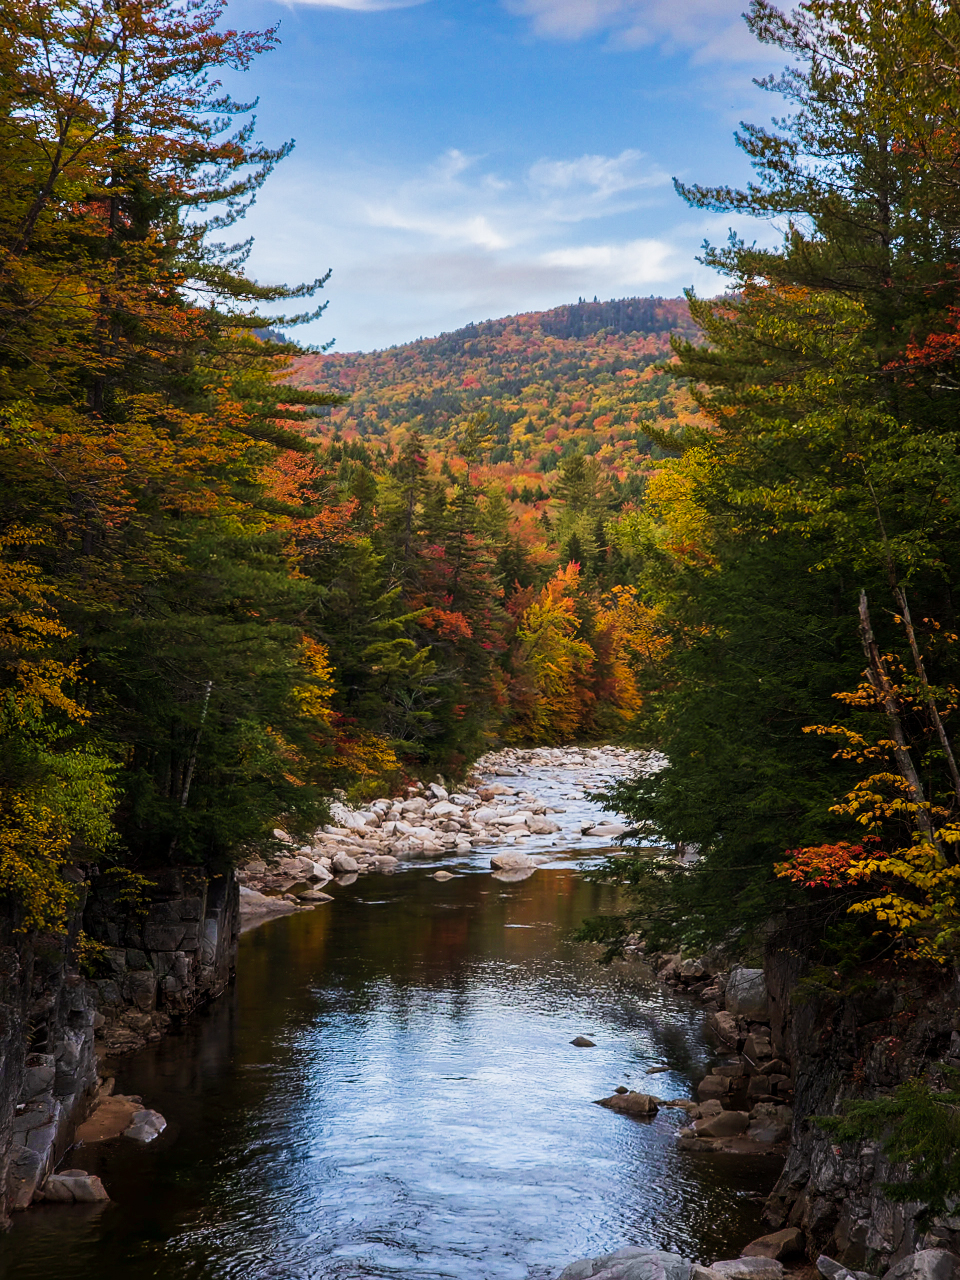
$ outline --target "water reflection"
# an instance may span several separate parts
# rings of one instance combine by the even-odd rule
[[[50,1206],[22,1216],[4,1243],[2,1275],[10,1280],[45,1280],[61,1274],[66,1256],[74,1279],[358,1280],[385,1277],[527,1280],[555,1275],[573,1257],[630,1242],[654,1244],[702,1257],[719,1256],[759,1232],[758,1204],[749,1196],[772,1181],[773,1171],[676,1152],[673,1136],[683,1113],[664,1110],[651,1122],[634,1121],[591,1105],[620,1082],[668,1097],[686,1095],[705,1056],[696,1012],[655,988],[637,989],[635,975],[599,969],[570,936],[583,917],[612,906],[611,890],[586,884],[567,866],[509,885],[476,873],[437,883],[427,869],[362,881],[339,891],[336,904],[271,923],[243,938],[239,981],[234,992],[178,1036],[122,1064],[120,1085],[162,1111],[170,1125],[146,1150],[124,1141],[80,1152],[76,1162],[100,1173],[117,1202],[98,1214]],[[576,1034],[588,1034],[597,1047],[579,1050],[568,1043]],[[669,1073],[645,1077],[653,1064],[668,1064]]]

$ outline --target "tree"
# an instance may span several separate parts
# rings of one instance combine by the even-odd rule
[[[28,613],[47,622],[41,662],[48,694],[18,701],[16,669],[2,733],[14,786],[4,803],[4,849],[31,823],[36,840],[19,839],[19,854],[43,862],[49,911],[8,857],[2,868],[3,887],[18,894],[33,922],[54,917],[65,901],[56,867],[69,858],[99,858],[112,848],[128,860],[228,861],[283,821],[306,830],[323,812],[315,767],[330,738],[324,678],[299,623],[317,593],[292,570],[286,530],[263,474],[283,450],[310,451],[300,431],[304,406],[339,398],[277,386],[295,347],[258,338],[263,303],[307,296],[319,285],[264,287],[244,276],[245,246],[218,244],[215,234],[234,223],[287,146],[270,150],[253,141],[253,122],[230,123],[250,110],[221,92],[218,68],[244,69],[275,37],[220,29],[222,5],[154,0],[71,8],[41,0],[25,0],[5,10],[0,102],[0,409],[0,532],[14,596],[34,602],[9,614],[17,637]]]
[[[804,831],[810,847],[842,838],[842,821],[828,809],[839,785],[855,783],[850,761],[832,761],[821,740],[801,736],[805,725],[830,722],[832,692],[856,682],[856,599],[861,589],[894,607],[906,587],[920,615],[952,619],[950,601],[957,550],[952,512],[957,493],[956,408],[931,396],[931,380],[909,382],[900,359],[919,315],[928,327],[950,292],[943,266],[954,232],[949,209],[937,210],[916,140],[928,125],[923,101],[906,103],[896,71],[944,36],[932,6],[905,6],[891,23],[883,6],[810,2],[788,18],[767,3],[754,3],[747,18],[755,34],[800,58],[801,66],[766,84],[791,99],[796,112],[776,132],[745,125],[739,140],[757,168],[758,181],[745,189],[680,187],[697,206],[793,218],[781,250],[760,251],[737,240],[705,257],[731,275],[732,294],[709,302],[691,298],[691,313],[704,330],[707,344],[676,343],[679,376],[689,377],[706,423],[664,440],[685,455],[648,485],[640,517],[633,518],[653,595],[673,640],[663,677],[648,699],[647,724],[670,761],[661,773],[615,789],[615,804],[667,840],[699,847],[701,859],[692,870],[637,863],[617,873],[646,887],[645,924],[662,943],[713,940],[758,926],[785,894],[772,872],[786,835]],[[881,651],[889,645],[890,615],[878,622]],[[953,111],[949,88],[938,121]]]

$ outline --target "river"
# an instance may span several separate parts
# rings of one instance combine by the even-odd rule
[[[5,1280],[367,1280],[386,1276],[416,1280],[548,1280],[574,1258],[631,1243],[655,1245],[707,1260],[734,1254],[761,1230],[760,1199],[775,1179],[775,1162],[678,1152],[674,1139],[685,1113],[665,1108],[651,1121],[632,1120],[592,1104],[621,1084],[669,1098],[688,1096],[710,1058],[699,1011],[623,964],[604,969],[571,935],[584,917],[617,908],[616,890],[586,883],[579,870],[602,852],[590,848],[574,857],[565,852],[519,883],[497,881],[489,872],[489,853],[367,877],[337,888],[333,904],[269,922],[242,937],[236,987],[179,1033],[119,1063],[118,1090],[139,1095],[168,1119],[168,1129],[147,1148],[125,1139],[77,1150],[67,1160],[101,1176],[114,1202],[101,1206],[40,1206],[19,1216],[0,1246],[0,1275]],[[432,878],[439,864],[456,873],[446,882]],[[576,1035],[588,1035],[596,1048],[572,1047]]]

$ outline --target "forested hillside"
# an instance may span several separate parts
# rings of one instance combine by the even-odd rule
[[[471,325],[454,332],[373,353],[323,354],[298,358],[291,380],[294,384],[348,395],[348,403],[322,412],[325,434],[332,430],[348,441],[360,438],[395,450],[409,431],[419,431],[433,451],[445,457],[456,451],[456,428],[465,416],[482,409],[488,414],[489,447],[484,456],[493,474],[525,491],[549,491],[558,464],[576,452],[595,458],[614,483],[639,493],[638,477],[651,458],[663,456],[646,429],[676,428],[699,412],[685,386],[662,364],[671,358],[670,336],[695,337],[697,330],[683,299],[633,298],[573,305]]]

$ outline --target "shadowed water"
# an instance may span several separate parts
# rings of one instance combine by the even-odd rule
[[[147,1280],[355,1280],[378,1277],[520,1280],[553,1276],[573,1258],[630,1243],[658,1245],[702,1258],[728,1255],[760,1231],[758,1193],[773,1181],[774,1166],[677,1152],[674,1137],[684,1113],[664,1109],[649,1123],[621,1117],[592,1104],[621,1083],[668,1097],[687,1096],[709,1054],[699,1031],[703,1015],[622,967],[603,971],[571,935],[583,917],[614,906],[613,890],[586,884],[571,864],[542,869],[518,884],[500,884],[476,864],[443,884],[424,866],[339,888],[335,904],[270,923],[242,938],[237,987],[179,1035],[119,1063],[118,1089],[141,1095],[170,1122],[165,1133],[146,1149],[125,1139],[76,1151],[67,1161],[100,1173],[115,1202],[103,1208],[42,1206],[20,1216],[0,1247],[4,1280]],[[597,1042],[593,1049],[575,1049],[568,1042],[582,1032]],[[646,1068],[662,1063],[671,1070],[647,1078]]]

